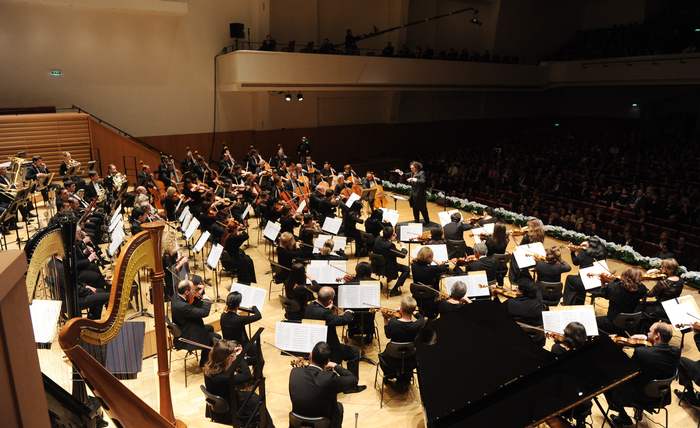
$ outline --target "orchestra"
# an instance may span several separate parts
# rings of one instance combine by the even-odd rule
[[[543,296],[535,281],[566,282],[563,292],[549,298],[572,306],[585,303],[587,289],[564,257],[571,257],[573,266],[589,268],[606,258],[605,246],[594,236],[578,246],[550,246],[543,255],[534,255],[535,264],[521,269],[512,259],[508,287],[497,274],[494,255],[505,254],[511,246],[544,243],[544,232],[539,221],[529,220],[527,227],[510,229],[488,208],[482,216],[465,218],[463,213],[453,213],[443,227],[430,223],[425,200],[426,177],[419,162],[410,162],[411,173],[398,171],[409,182],[413,220],[424,226],[422,235],[402,243],[398,238],[399,227],[385,221],[381,209],[388,207],[381,180],[368,170],[361,179],[348,163],[338,175],[327,160],[320,169],[312,159],[310,145],[304,138],[297,151],[301,162],[287,168],[289,160],[281,146],[268,163],[253,145],[237,164],[226,145],[218,161],[210,162],[189,147],[179,168],[171,155],[162,154],[155,179],[150,167],[143,162],[136,181],[123,190],[124,176],[111,164],[103,181],[95,170],[87,172],[89,179],[78,192],[75,179],[66,179],[56,195],[56,224],[69,215],[86,218],[77,233],[75,245],[79,268],[77,280],[90,318],[100,317],[101,311],[94,302],[104,305],[112,283],[108,279],[109,262],[98,245],[112,240],[108,229],[117,204],[130,209],[125,228],[132,237],[142,232],[144,223],[165,222],[171,230],[163,246],[163,265],[166,269],[166,298],[171,301],[173,322],[182,329],[184,338],[212,347],[214,352],[199,347],[207,385],[238,357],[250,363],[257,355],[240,356],[240,348],[250,340],[244,326],[260,321],[263,316],[258,307],[241,308],[241,293],[233,290],[225,300],[226,306],[221,315],[222,340],[204,320],[217,305],[204,291],[213,285],[190,273],[194,259],[177,243],[181,217],[187,210],[198,223],[199,232],[208,234],[207,251],[217,245],[222,247],[221,269],[232,276],[231,282],[252,287],[268,281],[257,272],[250,243],[253,227],[264,229],[269,222],[280,226],[271,250],[276,257],[273,281],[282,285],[281,295],[299,306],[283,313],[290,322],[305,319],[323,320],[329,328],[327,357],[334,363],[347,362],[348,374],[363,383],[359,369],[360,353],[355,343],[345,344],[337,336],[335,326],[349,325],[356,334],[360,323],[373,330],[373,324],[359,319],[360,308],[337,309],[338,282],[330,286],[309,274],[308,261],[343,261],[371,254],[383,257],[385,264],[376,269],[364,262],[357,265],[366,275],[360,281],[353,275],[337,272],[347,285],[372,280],[371,273],[386,277],[388,297],[398,309],[372,309],[383,314],[385,337],[395,342],[412,342],[426,324],[456,311],[467,311],[474,300],[467,293],[468,274],[453,284],[448,294],[442,291],[445,276],[461,276],[463,271],[486,273],[490,295],[513,320],[543,329]],[[660,303],[680,296],[683,286],[677,262],[667,258],[658,272],[628,268],[620,276],[600,274],[601,284],[595,295],[610,301],[607,313],[596,319],[600,334],[623,335],[627,331],[615,324],[615,317],[642,307],[647,325],[668,317]],[[582,325],[573,321],[553,342],[552,352],[561,355],[578,349],[588,340]],[[326,218],[343,218],[337,235],[355,244],[354,256],[336,250],[334,238],[317,244],[317,236],[327,234],[322,227]],[[434,289],[437,299],[409,293],[401,288],[411,275],[413,283]],[[493,233],[478,236],[472,249],[463,233],[476,227],[493,224]],[[395,390],[402,393],[411,388],[410,377],[402,375],[384,379]],[[365,211],[360,199],[347,206],[346,201],[360,189],[376,190]],[[35,180],[50,174],[40,156],[34,156],[30,177]],[[665,327],[652,325],[653,345],[667,343]],[[380,353],[382,373],[391,372],[392,357]],[[432,247],[446,247],[447,260],[437,261]],[[650,290],[642,282],[657,274],[660,281]],[[75,163],[66,151],[60,173]],[[346,393],[361,392],[366,388],[355,382]],[[235,350],[228,361],[225,352],[213,353],[223,347]],[[407,245],[424,245],[409,257]],[[463,242],[463,246],[446,246],[446,242]],[[640,306],[646,296],[657,298]],[[250,311],[251,316],[240,316],[239,311]],[[366,234],[376,239],[365,244]],[[700,402],[695,395],[686,401]],[[373,341],[374,331],[367,336]]]

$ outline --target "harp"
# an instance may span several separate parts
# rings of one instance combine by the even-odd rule
[[[149,223],[143,225],[144,231],[134,236],[126,245],[116,264],[110,298],[106,313],[97,321],[80,318],[74,318],[68,321],[59,333],[59,342],[62,349],[117,427],[185,427],[184,423],[174,418],[170,388],[167,354],[163,292],[163,278],[161,236],[164,227],[164,223]],[[150,407],[118,380],[78,344],[78,338],[90,344],[103,345],[114,339],[123,325],[130,297],[130,286],[136,273],[143,267],[150,267],[153,288],[160,401],[160,414]],[[127,290],[123,291],[126,283]]]

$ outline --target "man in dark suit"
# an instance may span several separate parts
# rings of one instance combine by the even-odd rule
[[[289,392],[293,407],[292,411],[299,415],[307,417],[325,417],[331,420],[331,427],[336,428],[341,427],[343,418],[343,405],[337,402],[337,394],[357,387],[358,378],[349,371],[338,365],[330,360],[331,348],[326,342],[318,342],[314,347],[309,357],[310,364],[306,367],[297,367],[291,371],[289,381]]]
[[[478,260],[468,263],[469,271],[485,271],[489,282],[496,280],[496,261],[491,257],[487,257],[488,247],[483,241],[474,245],[474,255]]]
[[[178,293],[171,298],[171,306],[173,321],[182,331],[181,337],[207,346],[212,346],[214,338],[221,339],[221,336],[215,333],[212,325],[205,325],[203,319],[209,315],[211,306],[211,302],[208,296],[203,295],[204,288],[203,283],[199,283],[196,288],[193,282],[188,280],[182,280],[178,286]],[[200,368],[208,361],[209,350],[205,348],[201,348]],[[203,294],[201,298],[195,298],[192,304],[188,303],[191,296],[196,293]]]
[[[699,407],[700,405],[700,400],[693,386],[693,381],[696,385],[700,385],[700,361],[694,361],[686,357],[681,357],[679,365],[679,376],[678,380],[680,385],[685,386],[687,389],[684,394],[680,389],[675,389],[674,392],[676,396],[681,397],[692,406]],[[700,323],[697,322],[692,325],[692,329],[694,333],[694,339],[697,349],[700,349]]]
[[[88,309],[88,318],[94,320],[101,319],[102,307],[109,302],[110,297],[110,293],[103,289],[90,286],[82,282],[76,277],[75,284],[78,295],[78,306],[80,310]],[[63,305],[62,311],[66,314],[66,303],[65,280],[62,259],[60,256],[55,256],[51,263],[55,263],[54,268],[50,270],[56,273],[60,295]]]
[[[134,236],[142,231],[141,224],[146,222],[147,218],[146,211],[142,208],[133,208],[132,215],[133,221],[131,225],[131,232],[132,236]]]
[[[99,179],[99,174],[95,171],[90,171],[88,174],[91,181],[85,185],[84,191],[85,201],[91,203],[93,199],[97,197],[100,189],[104,189]],[[106,190],[105,193],[106,196]]]
[[[426,192],[427,182],[425,172],[421,170],[423,164],[414,161],[410,163],[411,172],[406,174],[407,180],[411,185],[411,196],[409,202],[413,210],[414,220],[416,223],[420,222],[420,213],[424,217],[424,226],[429,226],[430,222],[427,207]]]
[[[473,226],[462,222],[462,215],[458,212],[451,214],[450,218],[451,222],[445,225],[443,229],[444,233],[445,240],[460,241],[464,242],[463,232],[465,231],[473,229]],[[457,251],[452,251],[447,254],[450,259],[462,257],[466,256],[465,252]],[[471,252],[469,247],[465,245],[466,251]]]
[[[667,379],[675,374],[681,355],[681,350],[668,344],[673,336],[673,329],[669,323],[657,322],[652,325],[648,335],[638,334],[633,335],[630,339],[645,340],[654,344],[653,346],[636,348],[631,359],[640,366],[641,371],[638,375],[626,382],[606,392],[605,397],[610,405],[610,409],[618,411],[620,415],[612,415],[611,419],[618,425],[632,425],[632,420],[625,411],[624,407],[629,407],[634,403],[658,403],[658,398],[654,399],[644,394],[644,385],[654,379]]]
[[[632,198],[627,208],[631,211],[638,212],[646,206],[647,199],[644,195],[642,189],[638,189],[636,195]]]
[[[658,398],[652,398],[643,393],[644,386],[650,381],[656,379],[666,379],[672,377],[678,369],[681,352],[679,348],[668,344],[674,334],[671,325],[661,322],[657,322],[651,326],[648,335],[638,334],[633,336],[629,339],[644,340],[653,343],[652,347],[637,347],[631,359],[640,366],[641,371],[636,377],[604,393],[611,409],[618,411],[620,415],[612,415],[611,420],[618,425],[632,425],[633,422],[624,409],[635,403],[658,403]]]
[[[373,251],[376,254],[382,255],[386,260],[386,275],[388,282],[398,277],[397,282],[390,292],[390,296],[398,296],[402,294],[400,288],[408,277],[410,273],[410,267],[397,263],[397,257],[405,258],[407,254],[407,250],[404,244],[400,242],[402,248],[400,252],[392,241],[397,237],[392,226],[387,226],[383,228],[382,235],[376,238]],[[399,271],[401,274],[399,277]]]
[[[355,385],[359,377],[359,351],[353,347],[341,344],[338,338],[336,328],[338,326],[347,325],[352,321],[354,312],[350,310],[346,310],[342,316],[336,315],[331,312],[335,295],[333,288],[325,286],[319,290],[317,300],[308,305],[305,311],[304,319],[324,320],[328,328],[327,337],[327,341],[331,351],[330,359],[337,364],[347,361],[348,370],[351,372],[355,379]],[[351,393],[360,392],[367,388],[363,385],[359,385],[352,389],[344,392]]]

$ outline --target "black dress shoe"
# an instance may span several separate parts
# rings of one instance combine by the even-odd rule
[[[390,291],[390,297],[394,297],[399,296],[403,293],[397,288],[395,288]]]
[[[358,393],[364,391],[367,387],[364,385],[357,385],[357,386],[351,389],[344,391],[345,394],[349,394]]]
[[[36,218],[37,216],[36,214],[30,213],[27,216],[27,217],[32,218]]]
[[[618,415],[611,415],[611,419],[614,424],[621,426],[626,426],[633,425],[634,423],[631,418],[627,415],[625,414],[624,416]]]
[[[5,235],[10,235],[11,233],[10,231],[6,229],[2,229],[2,234]]]
[[[689,404],[693,406],[700,407],[700,399],[698,399],[695,393],[690,391],[686,391],[685,394],[680,390],[675,388],[674,393],[679,399],[681,398]]]
[[[16,224],[12,224],[10,225],[9,225],[7,229],[10,230],[18,230],[19,228]]]

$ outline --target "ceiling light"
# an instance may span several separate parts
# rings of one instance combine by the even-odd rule
[[[302,101],[303,99],[303,95],[300,93],[298,93],[297,96],[298,101]]]
[[[286,95],[285,93],[285,100],[287,101],[291,101],[291,96],[288,92]]]

